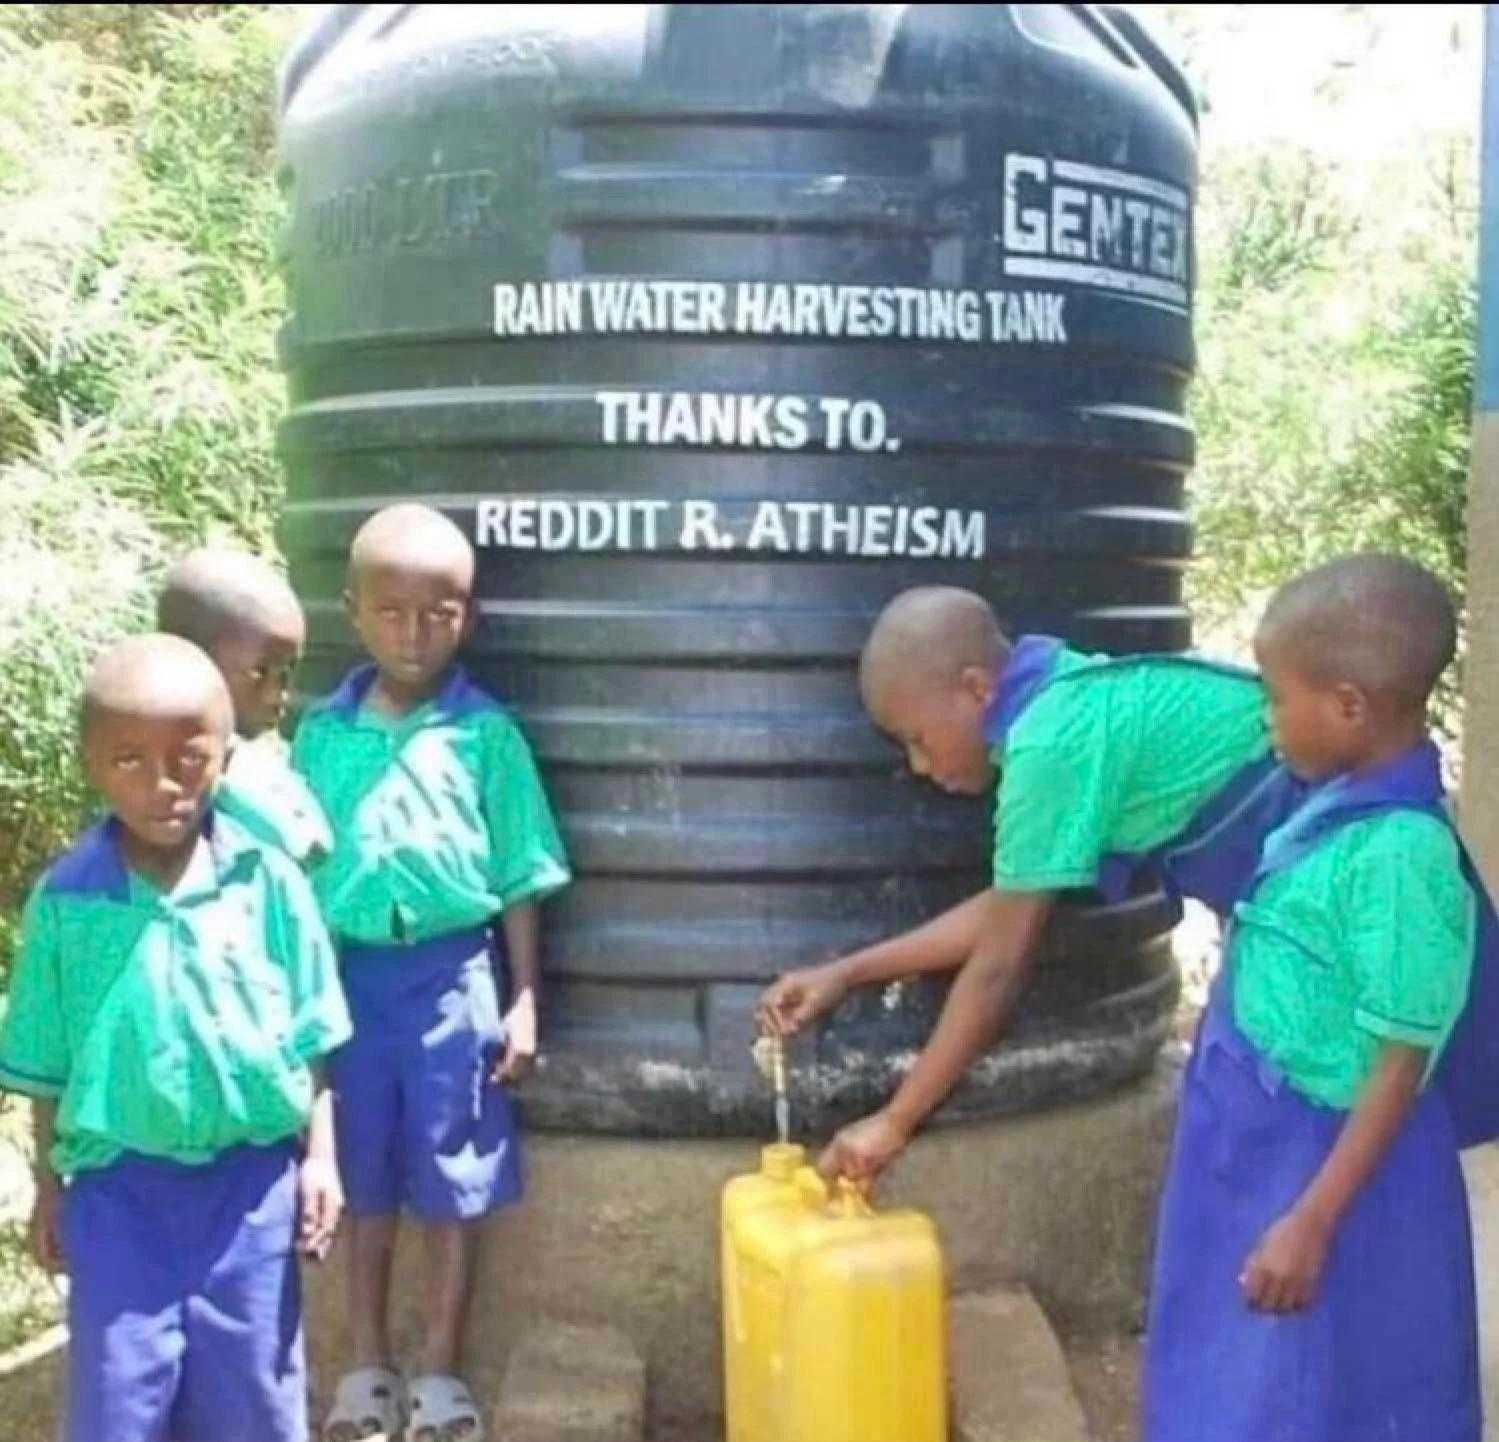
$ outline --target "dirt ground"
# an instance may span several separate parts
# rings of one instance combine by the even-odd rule
[[[1064,1347],[1075,1391],[1089,1426],[1089,1442],[1133,1442],[1138,1433],[1139,1376],[1142,1340],[1139,1336],[1108,1336],[1066,1340]]]

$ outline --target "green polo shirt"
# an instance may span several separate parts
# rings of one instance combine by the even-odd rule
[[[544,898],[571,880],[558,832],[529,748],[517,727],[494,701],[456,669],[434,700],[398,719],[378,714],[362,704],[374,680],[373,667],[354,672],[334,694],[307,712],[293,742],[293,763],[307,780],[333,825],[334,849],[313,876],[324,915],[335,938],[365,944],[413,942],[483,925],[516,903]]]
[[[1180,833],[1198,810],[1242,768],[1270,751],[1264,687],[1254,676],[1164,657],[1133,658],[1124,663],[1063,649],[1053,674],[1074,676],[1043,688],[1014,721],[1006,740],[991,753],[1001,774],[996,805],[993,883],[1000,890],[1051,891],[1093,886],[1104,855],[1150,851]]]
[[[310,1064],[349,1038],[350,1026],[332,949],[307,881],[289,858],[257,842],[226,817],[213,816],[192,867],[170,895],[126,869],[113,819],[92,829],[40,879],[26,906],[0,1043],[0,1086],[59,1103],[53,1164],[62,1175],[106,1166],[126,1150],[196,1165],[240,1144],[268,1144],[296,1134],[308,1121],[313,1091]]]
[[[321,807],[302,777],[291,768],[285,744],[279,736],[265,736],[252,741],[239,741],[233,746],[215,797],[216,810],[231,817],[258,840],[281,849],[307,871],[332,850],[332,832]]]
[[[1430,1050],[1428,1076],[1467,1000],[1475,941],[1476,901],[1461,871],[1457,842],[1450,828],[1433,816],[1409,809],[1390,809],[1339,828],[1296,864],[1266,877],[1248,900],[1237,905],[1230,943],[1236,1021],[1244,1032],[1302,1095],[1331,1107],[1350,1108],[1356,1103],[1385,1040]]]

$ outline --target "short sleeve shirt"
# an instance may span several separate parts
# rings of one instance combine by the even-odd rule
[[[368,666],[354,673],[332,696],[305,714],[293,744],[293,763],[307,780],[331,821],[335,847],[313,877],[324,913],[335,938],[362,944],[415,942],[485,924],[514,904],[551,895],[571,880],[558,831],[529,748],[516,725],[494,701],[457,670],[435,699],[404,717],[390,718],[362,706],[375,675]]]
[[[1409,809],[1390,809],[1339,828],[1294,866],[1266,877],[1248,900],[1237,905],[1231,938],[1235,1015],[1241,1029],[1302,1094],[1327,1106],[1352,1108],[1368,1079],[1382,1041],[1396,1041],[1429,1050],[1434,1065],[1467,1000],[1475,942],[1476,900],[1461,870],[1458,846],[1451,829],[1435,816]]]
[[[1016,718],[1004,743],[992,753],[1000,773],[995,822],[994,885],[1000,890],[1045,891],[1094,886],[1103,856],[1136,853],[1151,851],[1183,831],[1196,812],[1243,767],[1265,756],[1271,749],[1262,683],[1251,674],[1168,656],[1115,661],[1064,650],[1058,655],[1056,676]]]
[[[170,896],[126,869],[113,819],[91,830],[41,878],[27,903],[0,1044],[0,1086],[58,1102],[54,1164],[62,1174],[106,1166],[126,1150],[197,1165],[238,1144],[268,1144],[299,1133],[308,1120],[313,1092],[310,1063],[345,1042],[351,1029],[332,948],[307,881],[289,858],[257,842],[227,818],[213,815],[198,862]]]
[[[323,810],[303,778],[292,769],[281,737],[264,737],[234,745],[217,792],[215,805],[221,814],[228,815],[261,842],[278,847],[306,871],[332,850],[332,832]]]

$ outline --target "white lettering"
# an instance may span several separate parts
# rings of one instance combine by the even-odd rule
[[[563,500],[549,499],[541,502],[539,518],[540,548],[547,551],[567,549],[572,546],[577,529],[577,517],[573,505]]]
[[[982,559],[985,547],[985,514],[979,511],[969,512],[966,516],[960,511],[950,510],[945,514],[940,553],[945,557],[960,559]]]
[[[853,402],[846,398],[834,396],[823,396],[818,399],[823,414],[825,431],[824,444],[829,451],[836,451],[844,447],[845,421]]]
[[[848,422],[849,441],[854,450],[866,452],[878,450],[884,446],[887,432],[887,425],[884,410],[876,401],[862,400],[853,404],[849,411]]]
[[[777,502],[765,501],[757,509],[745,546],[751,550],[773,550],[780,553],[788,553],[791,549],[791,543],[787,533],[781,506]],[[803,546],[797,548],[803,550],[808,549]]]
[[[810,552],[813,548],[813,528],[821,513],[821,505],[815,502],[791,502],[786,505],[796,523],[795,549],[799,552]]]
[[[858,555],[859,508],[851,506],[843,507],[843,519],[838,518],[838,508],[831,504],[822,505],[822,550],[830,554],[837,552],[840,548],[850,555]]]
[[[1074,258],[1087,258],[1088,248],[1082,237],[1084,213],[1088,198],[1087,193],[1074,187],[1058,185],[1052,192],[1052,249],[1054,253]]]
[[[769,449],[774,446],[770,426],[770,412],[775,399],[772,395],[748,397],[740,397],[738,440],[739,446]]]
[[[510,546],[515,549],[536,549],[536,535],[535,531],[537,502],[533,499],[517,499],[510,502]]]
[[[720,540],[716,524],[717,518],[717,506],[713,502],[694,500],[683,501],[683,520],[680,544],[683,550],[706,549],[718,549]]]
[[[1033,206],[1021,208],[1018,194],[1020,181],[1025,177],[1044,185],[1049,177],[1049,168],[1043,158],[1011,153],[1006,155],[1004,170],[1003,210],[1004,246],[1010,252],[1041,254],[1047,250],[1046,211]]]
[[[978,343],[982,338],[982,312],[979,294],[972,291],[963,291],[957,298],[957,320],[958,334],[961,340],[968,343]]]
[[[781,396],[775,404],[775,443],[779,449],[795,450],[806,446],[810,438],[806,400],[798,396]]]
[[[1159,276],[1174,277],[1176,273],[1174,250],[1176,235],[1173,213],[1161,207],[1152,207],[1151,269]]]
[[[1091,198],[1091,227],[1090,244],[1094,258],[1116,264],[1122,260],[1123,202],[1121,197],[1094,193]]]
[[[1042,296],[1045,303],[1045,327],[1043,338],[1049,342],[1060,344],[1065,344],[1068,340],[1064,317],[1065,296],[1057,293],[1046,293]]]
[[[641,548],[649,551],[659,549],[659,522],[670,507],[670,502],[665,500],[644,500],[636,503],[640,510],[642,529]]]
[[[601,331],[616,332],[623,331],[626,299],[630,284],[620,281],[590,281],[587,285],[595,328]]]
[[[503,500],[479,500],[476,507],[475,530],[475,544],[480,547],[493,545],[503,547],[508,545],[506,520],[507,504]]]
[[[1146,238],[1151,210],[1150,205],[1140,200],[1126,200],[1123,207],[1129,222],[1130,242],[1130,265],[1136,269],[1144,269]]]
[[[918,539],[918,543],[912,546],[908,553],[911,557],[919,559],[929,558],[937,554],[940,544],[940,537],[938,526],[941,514],[936,507],[921,507],[914,511],[911,518],[911,527]]]
[[[616,527],[614,514],[608,502],[594,500],[585,500],[578,503],[577,532],[577,543],[579,551],[597,551],[606,547],[614,530],[625,531],[627,521]],[[623,516],[628,517],[628,502],[619,502],[618,507]]]
[[[653,443],[665,445],[679,444],[696,445],[700,443],[701,432],[698,424],[697,397],[680,392],[671,394],[668,398],[665,418],[658,437]]]
[[[623,392],[596,392],[594,399],[602,408],[602,439],[605,444],[618,444],[620,439],[620,414],[631,393]]]

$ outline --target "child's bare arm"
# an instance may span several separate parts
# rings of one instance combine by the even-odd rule
[[[1287,1313],[1307,1306],[1314,1298],[1331,1241],[1350,1204],[1380,1164],[1414,1104],[1427,1063],[1427,1051],[1401,1043],[1387,1042],[1382,1046],[1372,1074],[1324,1164],[1291,1210],[1269,1229],[1247,1261],[1240,1282],[1249,1305],[1258,1310]]]
[[[979,899],[986,904],[977,912],[977,941],[950,990],[935,1032],[891,1101],[881,1111],[839,1132],[818,1163],[823,1175],[872,1180],[899,1155],[918,1126],[937,1107],[978,1055],[1002,1033],[1023,993],[1054,898],[1052,892],[989,892]]]
[[[57,1102],[49,1099],[32,1099],[33,1136],[35,1151],[33,1166],[35,1198],[29,1231],[31,1249],[38,1263],[49,1273],[63,1273],[65,1265],[60,1236],[61,1184],[49,1158],[54,1145]]]
[[[506,1017],[507,1044],[505,1055],[496,1073],[496,1080],[507,1083],[521,1080],[531,1068],[538,1048],[538,1007],[540,976],[539,940],[539,906],[534,902],[522,902],[507,908],[502,917],[511,973],[512,993]]]
[[[315,1096],[306,1136],[306,1149],[299,1173],[299,1211],[298,1244],[302,1253],[315,1260],[323,1260],[330,1248],[343,1211],[344,1197],[336,1162],[332,1100],[322,1069],[314,1068]]]
[[[962,965],[974,951],[991,910],[993,891],[983,891],[914,929],[829,963],[788,972],[764,992],[756,1010],[759,1029],[772,1034],[792,1035],[839,1004],[848,991],[857,986],[887,982],[913,975],[954,970]]]

